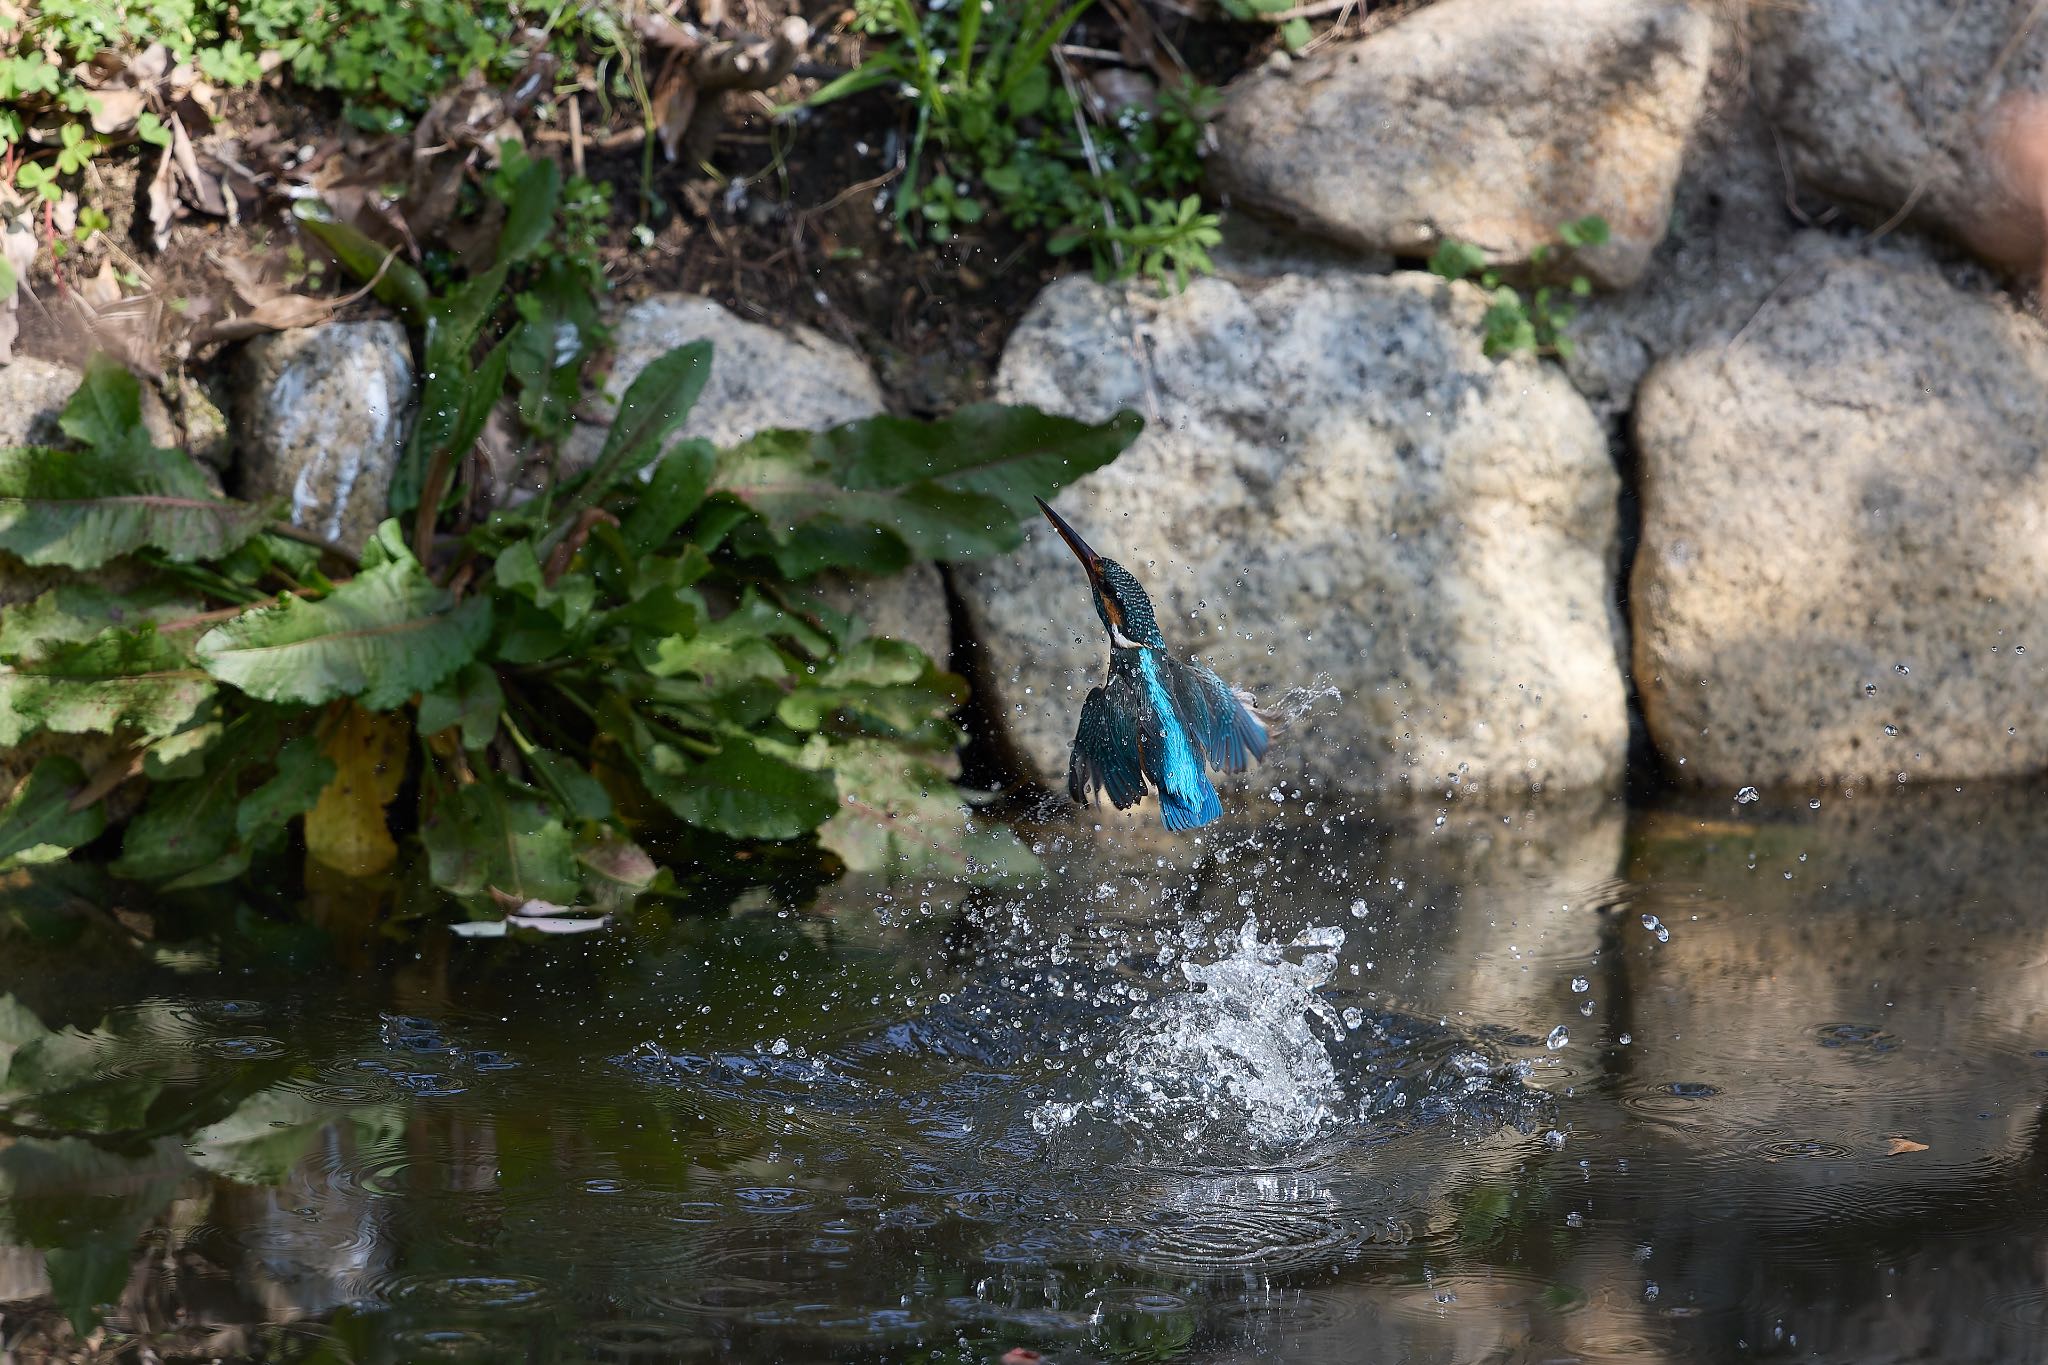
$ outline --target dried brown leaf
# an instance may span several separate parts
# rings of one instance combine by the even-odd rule
[[[1888,1138],[1886,1155],[1891,1156],[1925,1151],[1929,1150],[1929,1145],[1901,1137]]]
[[[105,136],[118,134],[131,128],[147,104],[147,97],[142,90],[114,88],[97,90],[90,93],[93,104],[90,120],[95,133]]]

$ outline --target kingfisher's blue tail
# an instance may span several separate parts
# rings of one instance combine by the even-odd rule
[[[1189,804],[1164,791],[1158,794],[1163,823],[1168,830],[1176,832],[1201,827],[1221,817],[1222,810],[1219,798],[1213,785],[1204,778],[1199,785],[1200,805]]]

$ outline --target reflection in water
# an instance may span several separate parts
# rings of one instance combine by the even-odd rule
[[[1052,889],[1016,898],[838,888],[831,918],[764,910],[582,943],[409,945],[372,973],[308,974],[303,943],[269,959],[87,936],[17,881],[0,935],[0,1334],[26,1360],[106,1312],[165,1356],[590,1359],[990,1360],[1017,1346],[1068,1360],[2048,1360],[2048,917],[2036,871],[2048,813],[2036,794],[1989,790],[1849,801],[1675,805],[1633,815],[1560,806],[1412,831],[1326,814],[1166,849],[1051,839]]]

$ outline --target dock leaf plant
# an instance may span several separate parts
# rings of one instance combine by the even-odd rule
[[[532,497],[483,508],[460,474],[491,408],[572,391],[560,374],[514,370],[533,326],[559,330],[569,288],[546,245],[556,183],[551,171],[528,170],[541,229],[513,214],[492,266],[442,290],[314,218],[343,265],[370,276],[413,325],[428,378],[392,511],[358,556],[274,520],[280,510],[222,496],[185,452],[156,446],[143,430],[138,380],[112,361],[94,360],[62,417],[68,444],[0,451],[0,550],[80,574],[0,612],[0,747],[58,734],[109,736],[102,759],[45,756],[0,813],[0,869],[93,845],[118,875],[178,890],[278,868],[299,849],[348,873],[376,872],[416,837],[428,878],[475,913],[542,925],[558,906],[613,909],[761,846],[808,840],[853,870],[1001,878],[1028,870],[1031,855],[944,774],[966,685],[908,642],[882,637],[824,600],[823,576],[893,574],[920,560],[968,558],[1015,548],[1033,501],[1114,458],[1142,428],[1134,413],[1092,424],[1023,407],[973,406],[936,422],[877,417],[816,432],[771,430],[725,449],[677,436],[716,361],[708,343],[690,343],[651,362],[626,389],[595,461],[557,470]],[[580,385],[591,343],[549,351]]]

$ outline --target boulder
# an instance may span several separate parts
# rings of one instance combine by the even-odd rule
[[[1730,62],[1717,67],[1715,86],[1729,96],[1704,118],[1689,149],[1677,189],[1670,229],[1639,281],[1625,290],[1598,293],[1581,302],[1578,315],[1567,330],[1571,348],[1560,359],[1571,379],[1603,418],[1614,422],[1632,406],[1640,379],[1658,359],[1734,335],[1783,279],[1802,266],[1801,255],[1824,248],[1816,233],[1802,242],[1799,226],[1786,204],[1784,177],[1770,134]]]
[[[627,309],[614,327],[614,358],[605,391],[616,402],[647,365],[677,346],[708,339],[713,347],[710,377],[681,434],[724,446],[738,443],[767,428],[818,429],[883,413],[883,393],[863,359],[854,351],[802,326],[779,329],[745,321],[710,299],[684,293],[650,296]],[[826,606],[860,614],[874,632],[911,641],[943,666],[951,653],[950,615],[939,570],[922,563],[889,579],[826,574],[815,585]],[[569,463],[593,461],[603,436],[594,430],[579,434]]]
[[[2027,166],[2041,155],[2007,141],[2039,120],[2011,97],[2048,92],[2048,30],[2028,5],[2015,3],[1957,5],[1948,0],[1805,0],[1756,7],[1752,43],[1755,90],[1780,139],[1790,170],[1802,185],[1862,205],[1875,220],[1903,211],[1966,242],[1993,262],[2012,269],[2030,266],[2040,257],[2043,187]]]
[[[1120,459],[1062,492],[1058,505],[1100,552],[1125,564],[1149,586],[1170,646],[1204,654],[1225,677],[1274,703],[1283,689],[1323,679],[1342,692],[1278,742],[1257,782],[1288,775],[1371,796],[1436,800],[1452,789],[1510,795],[1541,787],[1604,788],[1622,772],[1628,730],[1613,591],[1619,486],[1598,421],[1558,370],[1523,357],[1494,361],[1481,354],[1482,292],[1419,273],[1382,276],[1281,276],[1256,286],[1206,278],[1172,299],[1068,277],[1049,287],[1023,319],[1000,364],[999,396],[1098,421],[1127,406],[1148,416],[1147,432]],[[955,568],[981,653],[974,663],[1018,747],[1044,781],[1061,784],[1081,700],[1102,676],[1108,649],[1076,561],[1044,526],[1014,555]]]
[[[1650,733],[1663,759],[1683,781],[1726,787],[1946,778],[2034,772],[2048,764],[2048,711],[2042,710],[2048,605],[2048,330],[1997,295],[1961,288],[1927,260],[1898,249],[1870,258],[1838,250],[1791,274],[1739,334],[1662,362],[1642,384],[1634,420],[1642,472],[1643,528],[1630,597],[1636,679]]]
[[[1676,0],[1440,0],[1357,42],[1332,45],[1302,60],[1267,66],[1233,85],[1217,125],[1219,143],[1210,167],[1219,184],[1241,202],[1366,251],[1425,257],[1446,237],[1476,244],[1501,266],[1525,264],[1533,248],[1556,241],[1559,225],[1592,213],[1607,219],[1613,239],[1578,256],[1589,276],[1613,286],[1637,279],[1666,228],[1684,148],[1699,112],[1722,29],[1706,7]]]
[[[330,323],[256,338],[248,342],[240,361],[239,493],[249,499],[281,499],[292,523],[353,549],[361,547],[386,515],[390,480],[403,447],[414,382],[407,336],[397,321]]]

